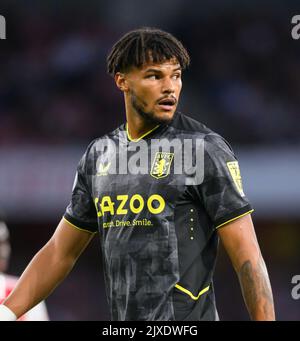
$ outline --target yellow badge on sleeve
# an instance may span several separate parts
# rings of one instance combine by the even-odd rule
[[[233,161],[231,162],[227,162],[227,166],[234,182],[238,191],[240,194],[240,195],[244,197],[245,195],[243,190],[241,174],[240,175],[240,170],[239,166],[238,161]]]

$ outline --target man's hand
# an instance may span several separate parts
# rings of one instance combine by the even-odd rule
[[[250,214],[247,215],[225,225],[217,230],[221,240],[230,258],[239,279],[245,303],[252,320],[262,320],[267,321],[275,320],[274,306],[272,292],[268,274],[265,264],[260,251]]]

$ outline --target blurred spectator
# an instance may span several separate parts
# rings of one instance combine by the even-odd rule
[[[116,21],[101,17],[101,13],[112,15],[103,1],[99,13],[83,3],[77,3],[76,10],[72,9],[72,21],[66,14],[67,6],[60,11],[54,7],[40,13],[38,7],[29,11],[20,4],[12,9],[18,21],[12,21],[6,45],[1,45],[0,70],[0,144],[39,143],[50,144],[85,143],[118,125],[126,119],[122,111],[122,98],[105,72],[105,60],[108,47],[124,31],[116,26]],[[300,122],[299,114],[300,60],[294,41],[290,38],[290,18],[278,13],[272,6],[265,12],[261,7],[236,14],[234,10],[218,14],[208,9],[204,16],[201,6],[187,6],[184,2],[177,1],[176,6],[172,3],[172,13],[168,13],[168,26],[187,46],[192,58],[192,72],[187,72],[189,87],[184,91],[185,111],[189,110],[202,121],[235,144],[287,144],[300,142],[300,136],[297,128]],[[156,14],[156,23],[163,22],[164,14]],[[247,134],[241,132],[240,126],[247,126]]]
[[[8,267],[9,257],[10,259],[11,248],[9,240],[9,232],[5,222],[0,219],[0,304],[8,296],[15,286],[17,282],[18,277],[8,275],[5,273]],[[36,306],[29,311],[18,320],[25,321],[47,321],[49,320],[47,311],[45,303],[42,302]]]

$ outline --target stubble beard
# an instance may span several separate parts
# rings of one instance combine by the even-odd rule
[[[131,104],[140,117],[142,117],[147,123],[152,124],[167,124],[172,120],[173,116],[171,118],[167,117],[158,117],[155,113],[154,111],[145,111],[145,109],[146,103],[141,99],[132,91],[131,92]]]

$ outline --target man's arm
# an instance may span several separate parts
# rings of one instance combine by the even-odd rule
[[[14,290],[3,303],[7,307],[18,317],[21,316],[49,295],[55,288],[66,276],[70,272],[79,256],[89,243],[94,234],[76,229],[62,218],[54,234],[44,247],[36,254],[27,267],[20,278]]]
[[[217,230],[221,240],[230,258],[234,268],[238,276],[245,303],[247,307],[250,316],[252,320],[275,320],[274,306],[272,292],[268,274],[258,243],[250,214],[249,214],[225,225]]]

